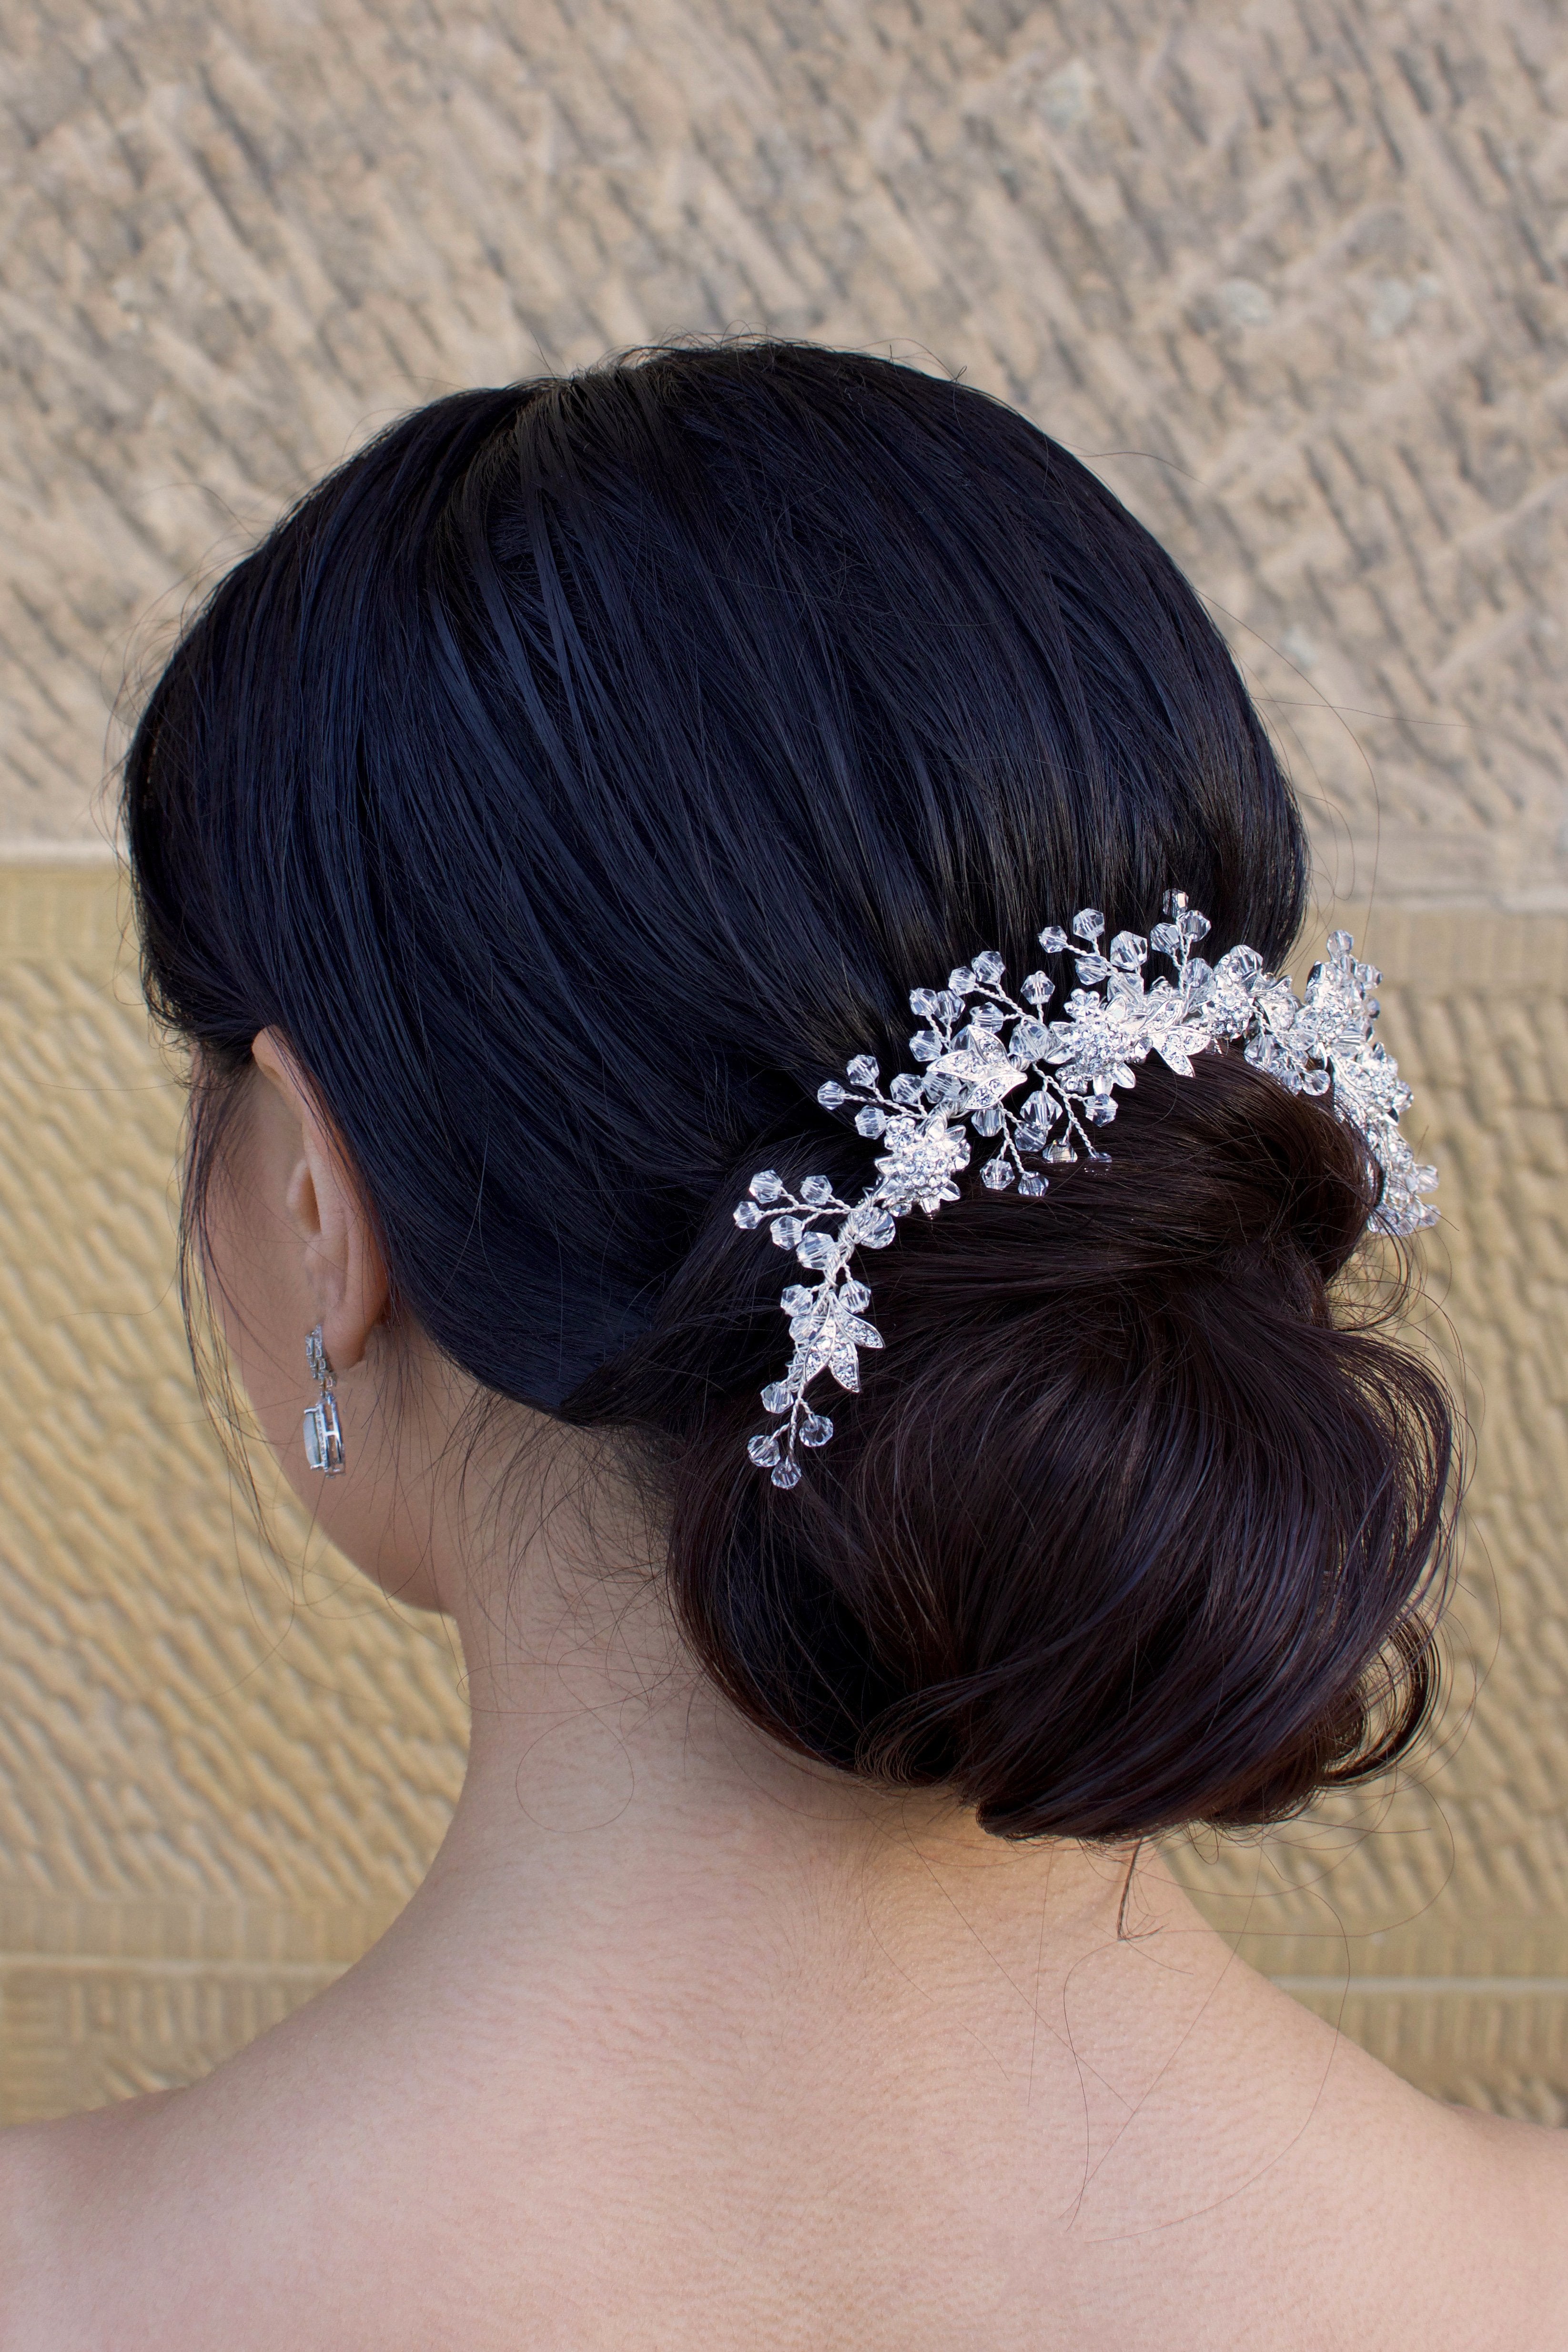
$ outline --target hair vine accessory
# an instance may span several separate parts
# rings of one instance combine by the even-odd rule
[[[1047,954],[1072,953],[1079,981],[1059,1020],[1042,1020],[1055,985],[1042,970],[1021,982],[1021,1003],[1005,992],[1003,957],[990,950],[952,971],[943,990],[916,989],[909,1003],[923,1024],[909,1041],[921,1073],[900,1073],[883,1091],[878,1061],[859,1055],[816,1095],[828,1110],[853,1104],[858,1132],[882,1144],[876,1181],[854,1203],[838,1199],[826,1176],[807,1176],[795,1195],[772,1169],[756,1173],[733,1218],[743,1231],[768,1224],[772,1240],[818,1278],[783,1292],[795,1351],[785,1377],[763,1389],[762,1402],[780,1425],[749,1440],[750,1459],[786,1489],[802,1476],[795,1449],[826,1444],[834,1424],[807,1403],[806,1390],[825,1371],[848,1392],[859,1390],[859,1352],[884,1343],[866,1316],[871,1292],[849,1269],[857,1252],[889,1246],[900,1216],[960,1198],[956,1179],[971,1161],[970,1132],[997,1143],[979,1172],[988,1188],[1038,1197],[1048,1189],[1041,1165],[1108,1161],[1089,1134],[1116,1118],[1115,1090],[1133,1087],[1136,1065],[1156,1052],[1173,1071],[1190,1076],[1193,1056],[1227,1040],[1245,1040],[1246,1059],[1296,1092],[1332,1098],[1327,1107],[1361,1135],[1384,1179],[1373,1225],[1404,1235],[1436,1222],[1437,1211],[1419,1196],[1436,1186],[1436,1169],[1417,1163],[1396,1122],[1413,1096],[1373,1030],[1381,974],[1353,956],[1350,934],[1332,932],[1299,1002],[1288,977],[1269,973],[1253,948],[1237,945],[1212,966],[1194,951],[1211,926],[1173,890],[1151,937],[1121,930],[1102,952],[1103,914],[1089,908],[1037,935]],[[1143,981],[1151,949],[1170,961],[1175,977]]]

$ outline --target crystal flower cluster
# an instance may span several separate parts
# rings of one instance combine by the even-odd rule
[[[1396,1124],[1412,1094],[1373,1032],[1380,973],[1353,956],[1351,936],[1335,930],[1298,1001],[1289,978],[1268,972],[1254,949],[1237,945],[1212,966],[1195,951],[1211,927],[1180,892],[1170,892],[1151,938],[1121,930],[1103,947],[1104,916],[1095,908],[1079,911],[1068,933],[1052,925],[1037,935],[1047,954],[1073,956],[1078,981],[1058,1019],[1043,1018],[1056,988],[1045,971],[1032,971],[1010,995],[1002,956],[990,950],[950,973],[945,988],[914,990],[910,1005],[921,1024],[909,1042],[918,1071],[896,1075],[884,1091],[879,1062],[862,1055],[818,1089],[818,1101],[831,1111],[853,1105],[855,1128],[879,1146],[877,1180],[854,1203],[838,1199],[826,1176],[806,1177],[795,1194],[773,1170],[759,1171],[733,1215],[742,1231],[764,1226],[815,1281],[792,1284],[782,1295],[795,1351],[785,1375],[761,1391],[776,1425],[749,1440],[750,1459],[786,1489],[802,1476],[796,1448],[826,1444],[834,1424],[808,1402],[807,1391],[824,1372],[847,1392],[859,1389],[859,1353],[884,1344],[867,1315],[871,1292],[850,1268],[856,1255],[891,1244],[900,1217],[956,1200],[975,1137],[994,1144],[978,1171],[986,1187],[1037,1198],[1048,1190],[1047,1166],[1109,1160],[1091,1136],[1116,1118],[1115,1090],[1133,1087],[1136,1066],[1154,1052],[1178,1075],[1191,1075],[1194,1055],[1242,1039],[1247,1060],[1296,1092],[1330,1098],[1326,1106],[1360,1133],[1384,1173],[1374,1226],[1401,1236],[1436,1221],[1437,1211],[1421,1197],[1437,1184],[1436,1170],[1418,1164]],[[1144,981],[1151,950],[1170,962],[1173,977]]]

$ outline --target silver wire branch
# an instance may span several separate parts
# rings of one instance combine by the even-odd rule
[[[884,1090],[878,1061],[860,1055],[817,1092],[828,1110],[852,1106],[859,1135],[880,1143],[877,1181],[849,1204],[822,1175],[804,1179],[798,1196],[771,1169],[759,1171],[733,1215],[743,1231],[762,1227],[818,1279],[784,1291],[794,1350],[786,1373],[761,1392],[778,1425],[750,1439],[750,1458],[784,1489],[801,1478],[796,1447],[826,1444],[834,1424],[807,1402],[806,1389],[825,1372],[847,1392],[859,1389],[859,1350],[882,1347],[881,1334],[865,1318],[871,1292],[850,1270],[856,1254],[889,1245],[900,1217],[961,1198],[957,1179],[970,1165],[972,1134],[997,1143],[979,1172],[988,1189],[1039,1198],[1049,1189],[1046,1166],[1109,1161],[1088,1131],[1114,1121],[1117,1092],[1135,1086],[1136,1066],[1154,1052],[1178,1075],[1191,1075],[1194,1055],[1241,1039],[1247,1061],[1295,1091],[1331,1098],[1327,1107],[1359,1132],[1384,1174],[1374,1224],[1400,1235],[1436,1222],[1437,1212],[1420,1197],[1436,1185],[1436,1170],[1418,1163],[1396,1123],[1412,1093],[1373,1031],[1381,975],[1353,956],[1350,934],[1334,931],[1299,1003],[1288,977],[1268,973],[1255,950],[1237,945],[1210,966],[1195,950],[1211,928],[1182,892],[1169,892],[1151,937],[1122,930],[1102,950],[1104,915],[1090,908],[1037,935],[1047,954],[1071,954],[1078,980],[1059,1020],[1042,1019],[1056,985],[1043,970],[1026,975],[1016,998],[1005,990],[1003,957],[989,950],[950,972],[945,989],[915,989],[910,1006],[923,1024],[909,1040],[917,1070],[897,1074]],[[1170,963],[1173,978],[1143,979],[1152,950]]]

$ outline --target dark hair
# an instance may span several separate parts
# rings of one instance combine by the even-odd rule
[[[816,1085],[862,1049],[900,1066],[910,990],[986,946],[1031,962],[1034,932],[1087,902],[1146,932],[1173,886],[1212,917],[1215,951],[1241,940],[1282,962],[1303,915],[1306,860],[1298,810],[1224,645],[1171,560],[1090,473],[1016,413],[964,386],[866,356],[773,342],[661,350],[574,377],[447,397],[398,422],[318,488],[216,589],[156,684],[130,752],[124,801],[150,1003],[200,1048],[206,1089],[244,1068],[260,1026],[285,1033],[360,1173],[405,1315],[489,1391],[621,1435],[660,1499],[670,1591],[693,1648],[737,1705],[787,1742],[847,1769],[951,1786],[995,1831],[1121,1836],[1187,1821],[1260,1821],[1400,1754],[1431,1701],[1430,1599],[1445,1545],[1454,1428],[1442,1384],[1374,1320],[1331,1316],[1328,1297],[1376,1204],[1376,1171],[1348,1129],[1228,1054],[1179,1081],[1147,1065],[1116,1123],[1109,1171],[1066,1171],[1043,1203],[973,1190],[933,1221],[908,1219],[877,1268],[886,1347],[798,1489],[778,1493],[743,1458],[760,1384],[779,1370],[783,1259],[730,1215],[755,1168],[863,1176],[867,1147],[815,1102]]]

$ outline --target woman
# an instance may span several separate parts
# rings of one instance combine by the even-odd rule
[[[130,755],[125,810],[150,1003],[192,1052],[186,1253],[268,1442],[337,1544],[386,1590],[456,1621],[474,1708],[468,1780],[430,1877],[392,1932],[332,1990],[196,2086],[5,2140],[5,2345],[63,2347],[1546,2347],[1568,2326],[1568,2164],[1554,2137],[1428,2103],[1229,1958],[1160,1866],[1159,1831],[1264,1822],[1403,1754],[1427,1711],[1454,1475],[1451,1407],[1435,1376],[1344,1287],[1374,1226],[1405,1234],[1428,1216],[1358,967],[1341,943],[1305,1011],[1270,982],[1302,920],[1307,862],[1298,811],[1223,646],[1170,561],[1086,470],[1017,416],[970,390],[861,356],[772,344],[660,352],[576,379],[458,395],[411,415],[338,471],[224,581],[167,666]]]

